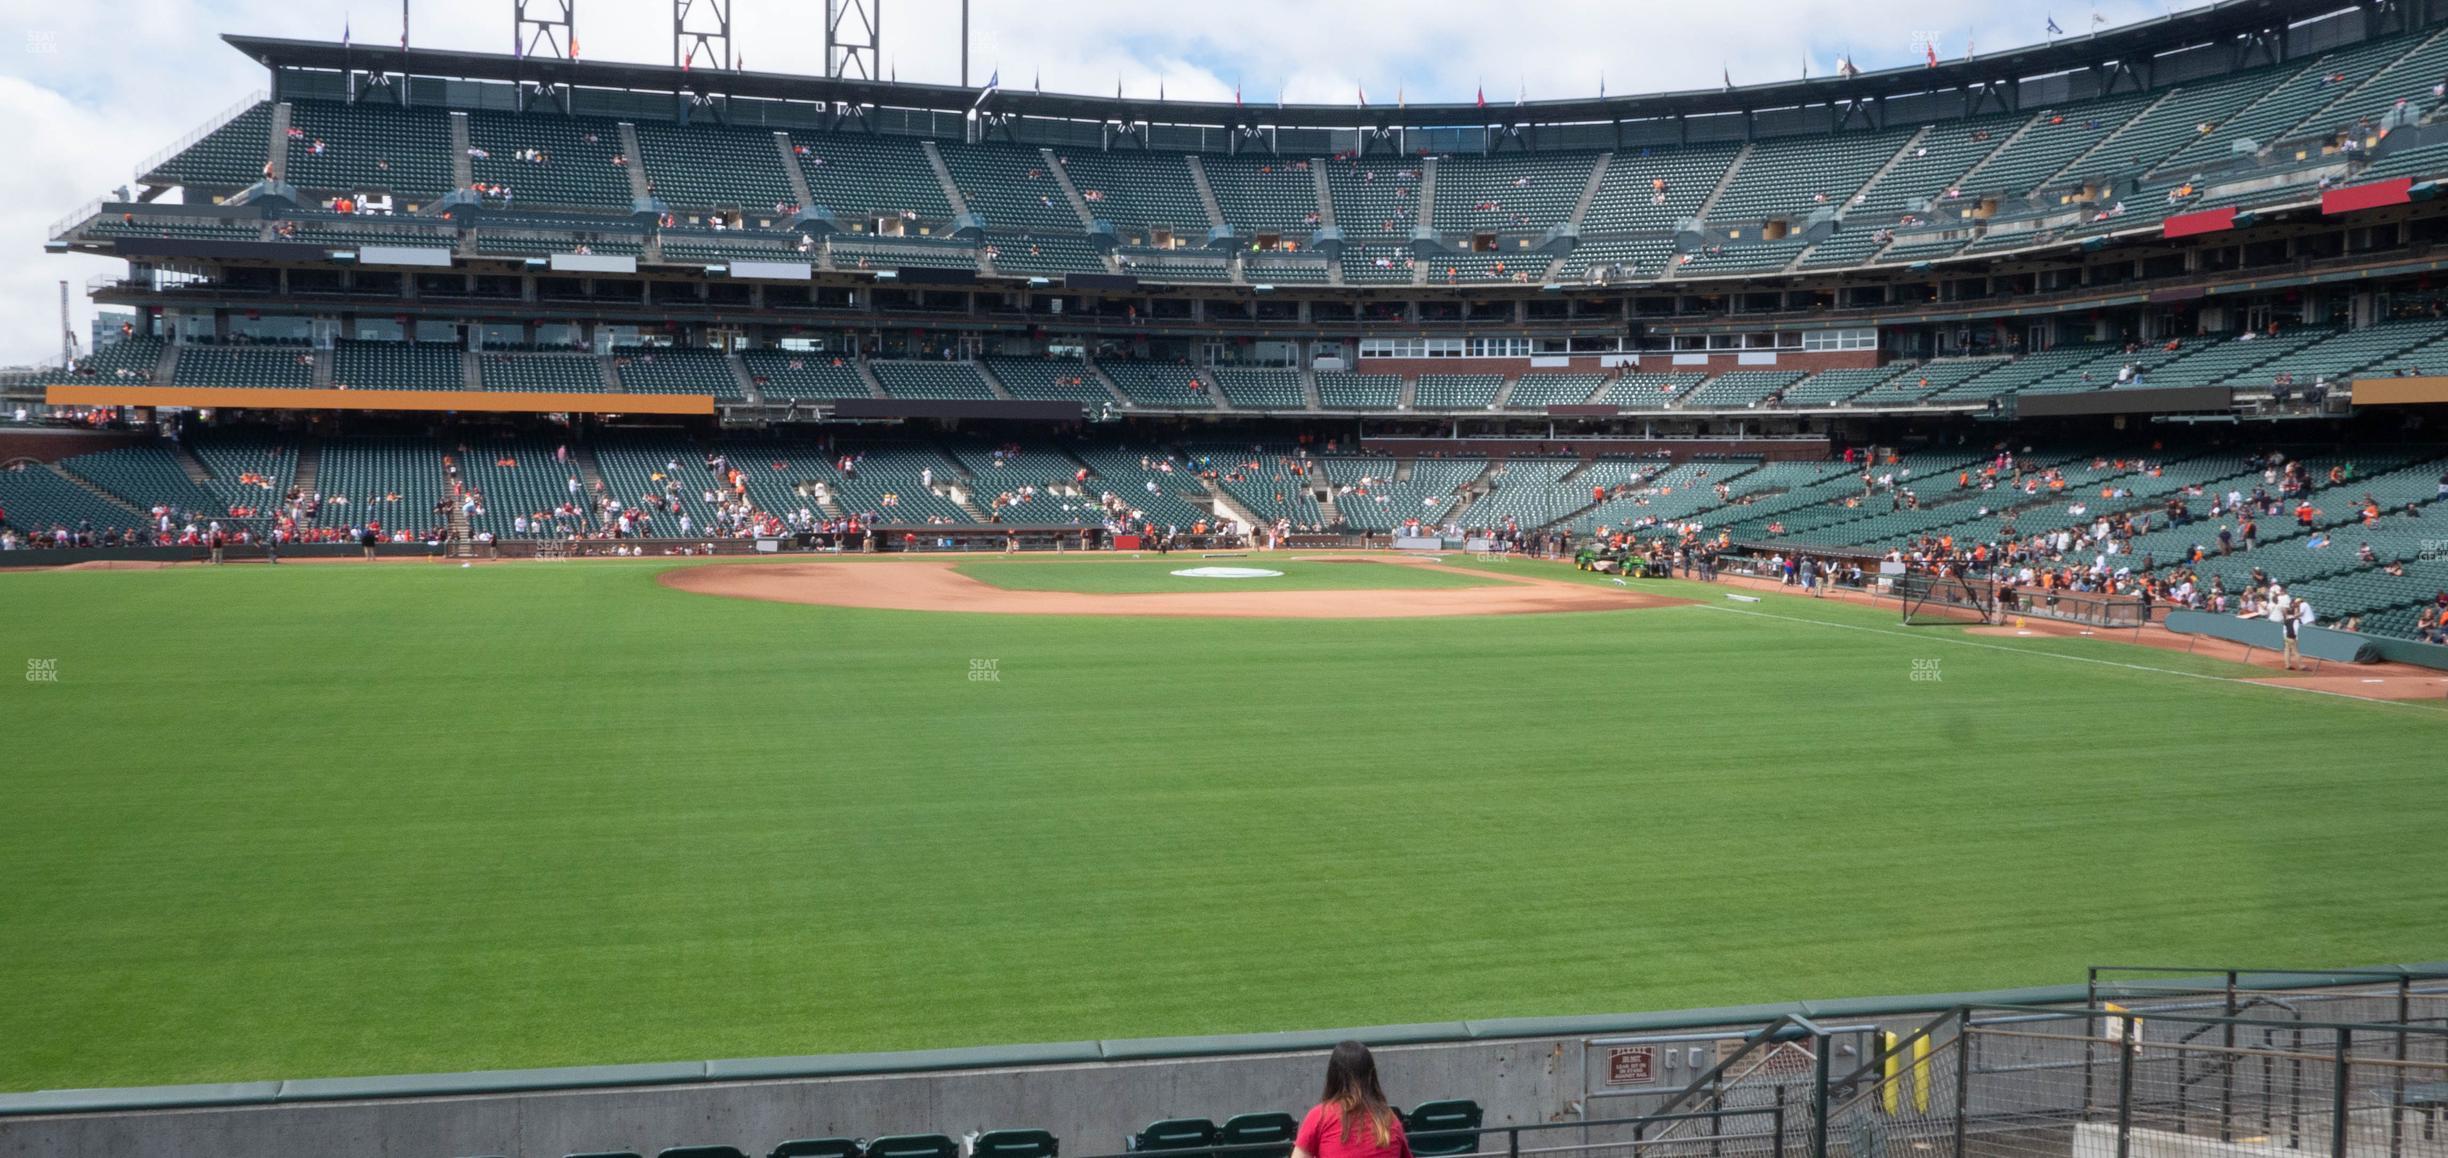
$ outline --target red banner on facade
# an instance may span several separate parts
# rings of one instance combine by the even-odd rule
[[[2322,213],[2334,215],[2411,202],[2412,177],[2400,177],[2383,181],[2332,189],[2324,192],[2322,198]]]
[[[2232,207],[2170,216],[2163,224],[2163,238],[2178,238],[2234,229],[2236,210]]]

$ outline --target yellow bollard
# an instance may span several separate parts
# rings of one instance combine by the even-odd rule
[[[1901,1092],[1899,1082],[1902,1071],[1902,1061],[1895,1034],[1888,1031],[1881,1031],[1882,1072],[1881,1107],[1884,1113],[1891,1117],[1900,1110]]]
[[[1914,1100],[1916,1112],[1927,1113],[1930,1104],[1931,1038],[1927,1033],[1915,1039],[1913,1046]],[[1962,1064],[1960,1057],[1957,1064]]]

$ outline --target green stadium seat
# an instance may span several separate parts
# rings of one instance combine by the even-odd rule
[[[1050,1132],[1039,1129],[1002,1129],[983,1132],[971,1140],[969,1158],[1057,1158],[1060,1143]]]
[[[718,1145],[668,1147],[657,1153],[656,1158],[746,1158],[745,1154],[735,1147]]]
[[[888,1135],[867,1143],[864,1158],[961,1158],[961,1147],[955,1139],[942,1134]]]
[[[1217,1144],[1218,1128],[1212,1120],[1182,1118],[1155,1121],[1126,1139],[1125,1150],[1132,1152],[1172,1151],[1206,1149]]]
[[[1218,1130],[1217,1141],[1220,1146],[1277,1146],[1275,1150],[1246,1150],[1233,1152],[1237,1158],[1288,1158],[1298,1129],[1298,1121],[1292,1114],[1281,1112],[1260,1112],[1236,1115],[1226,1120]]]
[[[1404,1118],[1404,1126],[1414,1154],[1427,1158],[1473,1153],[1478,1147],[1478,1132],[1483,1122],[1483,1108],[1473,1100],[1448,1099],[1425,1103],[1412,1109]]]
[[[863,1145],[855,1139],[838,1137],[787,1140],[775,1147],[766,1158],[860,1158],[864,1151]]]

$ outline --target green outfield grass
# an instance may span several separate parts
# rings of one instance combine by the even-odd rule
[[[668,1060],[1595,1012],[2065,982],[2094,962],[2332,966],[2448,957],[2448,713],[2244,685],[2231,665],[2095,640],[1993,638],[1897,625],[1892,611],[1776,597],[1737,608],[1696,584],[1644,583],[1707,600],[1659,610],[1508,618],[1341,621],[1037,618],[863,611],[697,597],[658,586],[659,564],[303,566],[0,575],[0,631],[12,660],[56,660],[57,683],[10,680],[1,695],[0,1086],[16,1089]]]
[[[1105,594],[1273,590],[1345,590],[1455,588],[1501,583],[1463,568],[1434,564],[1410,564],[1361,560],[1297,561],[1280,554],[1252,554],[1245,557],[1205,559],[1194,553],[1179,553],[1161,558],[1113,559],[1092,556],[1056,557],[1034,556],[961,562],[955,570],[987,584],[1011,590],[1080,592]],[[1174,572],[1205,567],[1228,567],[1281,571],[1278,577],[1238,579],[1175,576]]]

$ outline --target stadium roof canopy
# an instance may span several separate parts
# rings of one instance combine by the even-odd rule
[[[997,115],[1104,122],[1303,128],[1432,128],[1462,125],[1567,124],[1669,118],[1866,101],[1945,91],[2004,87],[2027,78],[2122,65],[2140,70],[2153,57],[2200,45],[2263,42],[2292,25],[2359,7],[2380,8],[2332,0],[2223,0],[2208,6],[2101,31],[1933,65],[1721,89],[1502,104],[1315,105],[1242,105],[1220,102],[1162,101],[943,85],[744,71],[688,70],[677,66],[227,35],[224,40],[268,68],[382,72],[476,80],[902,108],[961,114],[979,106]]]

